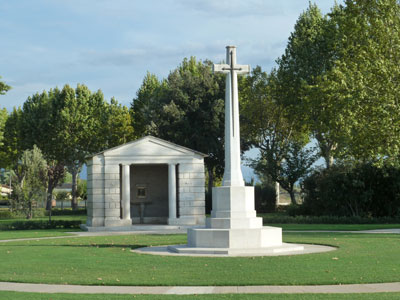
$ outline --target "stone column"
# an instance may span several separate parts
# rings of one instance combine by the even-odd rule
[[[122,165],[122,215],[122,219],[125,220],[131,220],[130,213],[130,165]]]
[[[169,164],[168,167],[168,193],[169,209],[169,213],[168,224],[172,224],[176,218],[176,164]]]

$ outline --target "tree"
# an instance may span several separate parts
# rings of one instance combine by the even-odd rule
[[[65,85],[54,105],[59,109],[59,116],[56,124],[59,129],[57,137],[57,144],[60,145],[63,161],[67,167],[72,176],[72,198],[71,202],[73,209],[77,209],[77,188],[78,176],[84,163],[89,155],[130,141],[134,139],[134,135],[130,113],[127,107],[120,105],[113,97],[110,103],[104,102],[104,96],[100,90],[93,93],[84,85],[79,85],[74,89]]]
[[[331,103],[335,102],[342,107],[341,116],[345,125],[343,132],[346,145],[346,155],[362,161],[370,161],[381,164],[385,161],[393,163],[398,163],[400,152],[400,106],[398,102],[400,95],[399,81],[400,75],[400,9],[399,2],[395,0],[362,0],[358,1],[346,0],[344,4],[342,15],[336,16],[338,32],[338,54],[334,66],[325,76],[319,78],[315,85],[324,93]]]
[[[77,208],[76,194],[77,186],[77,178],[82,166],[86,160],[87,156],[102,149],[103,139],[101,129],[103,114],[105,107],[104,98],[101,91],[97,91],[96,93],[92,93],[86,86],[78,84],[75,90],[68,85],[65,85],[58,95],[50,102],[54,112],[54,121],[53,125],[56,130],[54,140],[57,159],[65,165],[72,176],[72,196],[71,205],[73,209]]]
[[[165,81],[160,82],[156,76],[148,72],[143,80],[142,84],[136,94],[136,98],[134,98],[131,107],[132,123],[135,130],[137,136],[144,136],[150,132],[153,132],[152,127],[155,127],[155,123],[150,121],[155,118],[155,113],[159,110],[157,106],[158,106],[158,93],[162,91],[165,86]]]
[[[315,153],[315,148],[305,148],[303,144],[295,141],[291,141],[286,152],[285,153],[282,160],[278,163],[272,151],[264,151],[258,159],[253,161],[252,165],[256,172],[260,174],[267,174],[284,189],[289,193],[292,205],[296,203],[294,190],[295,184],[300,179],[305,177],[310,172],[312,164],[315,162],[318,156]]]
[[[4,108],[2,109],[0,109],[0,147],[4,145],[4,135],[6,122],[8,117],[8,113],[6,109]]]
[[[11,89],[11,86],[8,85],[1,81],[0,82],[0,95],[4,95],[7,91]],[[0,78],[1,80],[1,75]]]
[[[23,106],[21,117],[21,132],[22,148],[27,149],[36,143],[41,149],[48,162],[49,169],[48,176],[48,201],[47,208],[51,210],[52,191],[64,176],[64,166],[72,174],[72,198],[71,202],[73,209],[77,208],[76,196],[78,175],[88,156],[92,154],[113,146],[130,141],[133,137],[133,131],[130,115],[127,108],[118,104],[116,100],[112,99],[110,104],[104,101],[104,96],[100,90],[93,93],[84,85],[78,84],[75,89],[66,84],[61,91],[57,87],[48,92],[38,93],[27,99]]]
[[[46,186],[47,164],[39,148],[38,149],[35,145],[32,150],[25,150],[22,155],[17,169],[19,181],[14,183],[14,205],[17,209],[21,209],[25,214],[28,219],[32,219],[32,213],[33,205],[39,201],[44,200],[46,192]]]
[[[212,74],[211,63],[207,61],[201,62],[192,57],[188,59],[185,58],[181,64],[169,74],[168,78],[160,82],[154,75],[147,74],[142,85],[137,94],[137,98],[133,101],[132,106],[134,118],[135,129],[144,130],[141,135],[151,134],[156,136],[196,150],[208,154],[205,162],[210,180],[208,186],[212,186],[214,176],[220,177],[223,172],[223,166],[224,152],[223,148],[224,132],[224,92],[225,80],[224,76]]]
[[[118,103],[116,99],[112,98],[110,103],[105,102],[104,115],[105,113],[104,123],[102,127],[102,133],[104,140],[102,148],[105,149],[117,146],[131,141],[135,139],[135,133],[134,128],[132,124],[132,117],[128,108]]]
[[[241,104],[243,135],[247,142],[259,149],[260,153],[259,158],[250,161],[250,165],[262,176],[268,175],[274,181],[279,183],[291,196],[292,201],[294,204],[294,195],[293,188],[296,181],[307,173],[308,169],[315,160],[310,151],[303,149],[308,141],[307,131],[301,131],[295,125],[295,121],[289,117],[291,112],[287,107],[279,101],[277,90],[279,89],[276,73],[274,70],[269,75],[262,71],[260,67],[255,67],[248,77],[242,79],[241,84]]]
[[[328,168],[333,164],[333,158],[342,147],[342,139],[343,123],[341,117],[341,105],[333,99],[326,96],[317,85],[318,79],[323,77],[334,65],[337,54],[338,35],[337,30],[337,20],[341,14],[341,8],[335,4],[330,15],[323,16],[317,5],[310,3],[306,11],[300,15],[294,27],[294,31],[290,36],[285,52],[278,60],[277,80],[279,81],[277,92],[280,99],[291,111],[289,118],[295,121],[298,126],[308,129],[313,137],[317,141],[321,155],[324,159]]]
[[[57,137],[59,133],[59,128],[57,122],[59,108],[53,105],[56,102],[53,100],[60,96],[60,90],[56,88],[48,92],[37,93],[27,99],[23,105],[20,117],[19,131],[18,136],[21,149],[31,149],[35,144],[42,151],[43,155],[48,163],[47,166],[47,201],[46,208],[51,211],[51,205],[53,190],[62,179],[64,177],[63,148],[57,141]]]

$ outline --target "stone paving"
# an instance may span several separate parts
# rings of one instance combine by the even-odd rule
[[[102,294],[172,294],[179,295],[202,294],[256,294],[260,293],[264,294],[314,293],[369,293],[392,292],[400,292],[400,282],[390,283],[367,284],[331,285],[297,286],[168,286],[94,286],[72,285],[61,285],[39,284],[22,283],[0,282],[0,291],[36,292],[37,293],[63,293]]]

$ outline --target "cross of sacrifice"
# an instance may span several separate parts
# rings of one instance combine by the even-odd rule
[[[227,49],[226,60],[230,64],[214,64],[213,69],[215,73],[219,73],[230,74],[230,82],[229,82],[227,77],[227,83],[226,87],[227,89],[226,94],[225,101],[230,101],[230,106],[232,122],[232,131],[233,137],[235,134],[235,113],[239,114],[235,109],[236,104],[238,104],[237,81],[237,74],[246,74],[250,72],[250,65],[240,65],[236,64],[236,46],[227,46],[226,49]],[[230,89],[228,89],[228,82],[230,85]]]
[[[221,73],[226,74],[225,103],[225,164],[224,175],[222,185],[225,186],[243,186],[244,182],[241,170],[240,153],[240,137],[239,114],[238,88],[237,85],[237,74],[245,74],[250,72],[250,65],[240,65],[236,64],[236,46],[226,46],[226,60],[227,64],[214,64],[213,69],[215,73]]]

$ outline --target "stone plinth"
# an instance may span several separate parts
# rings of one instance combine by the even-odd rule
[[[256,217],[256,212],[254,209],[254,187],[240,186],[229,187],[225,186],[213,188],[213,209],[211,213],[211,218],[206,219],[206,228],[192,228],[188,229],[188,243],[184,246],[170,246],[169,250],[179,253],[194,254],[234,254],[269,253],[283,251],[295,251],[302,250],[301,246],[293,246],[282,243],[282,228],[263,226],[262,222],[262,218]]]

